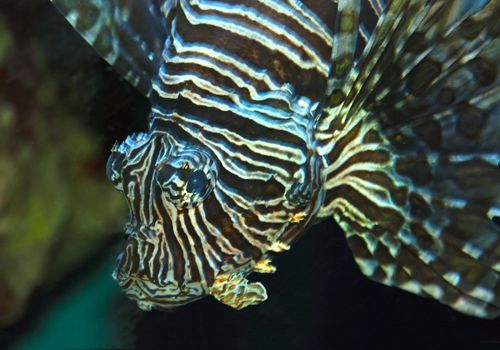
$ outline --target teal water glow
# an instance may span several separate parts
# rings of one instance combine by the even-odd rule
[[[87,276],[74,285],[51,305],[47,309],[36,321],[35,325],[30,333],[15,343],[10,349],[15,350],[72,349],[120,348],[128,347],[116,326],[116,310],[117,300],[124,297],[111,276],[115,261],[113,254],[106,260]]]

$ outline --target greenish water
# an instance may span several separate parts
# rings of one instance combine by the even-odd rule
[[[116,326],[116,322],[112,322],[113,307],[116,303],[116,299],[121,297],[121,293],[115,281],[110,277],[114,266],[115,256],[109,256],[98,268],[85,278],[80,280],[49,306],[42,315],[38,315],[32,331],[12,345],[11,350],[80,349],[127,348],[125,341]]]

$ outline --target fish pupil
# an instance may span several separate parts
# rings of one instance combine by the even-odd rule
[[[192,175],[188,181],[186,190],[191,193],[195,193],[195,192],[199,193],[201,192],[208,186],[209,182],[208,178],[202,170],[196,170]]]

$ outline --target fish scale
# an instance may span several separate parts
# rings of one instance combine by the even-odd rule
[[[257,0],[85,1],[51,0],[96,51],[151,102],[148,131],[132,135],[112,149],[106,171],[115,188],[125,194],[131,211],[126,240],[113,277],[141,309],[170,309],[209,295],[236,309],[261,303],[268,297],[264,285],[246,280],[248,273],[275,273],[272,258],[288,249],[317,220],[333,216],[345,232],[349,246],[362,272],[373,280],[436,299],[461,312],[488,319],[500,315],[500,230],[498,218],[500,204],[499,159],[500,101],[498,68],[500,61],[499,17],[500,7],[497,1],[361,0]]]

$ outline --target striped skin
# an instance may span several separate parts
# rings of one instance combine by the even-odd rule
[[[251,272],[275,272],[270,262],[275,254],[288,248],[314,220],[333,215],[346,232],[348,242],[363,273],[376,281],[434,298],[462,312],[481,317],[496,317],[499,313],[499,230],[494,221],[499,211],[498,168],[499,148],[498,47],[498,5],[493,1],[450,1],[312,0],[148,1],[143,12],[162,28],[153,39],[147,35],[137,50],[137,60],[126,61],[132,47],[122,46],[123,34],[135,31],[144,36],[127,3],[112,2],[127,21],[93,23],[78,8],[59,2],[70,21],[110,63],[126,76],[142,75],[140,80],[128,79],[151,99],[150,128],[147,133],[134,135],[113,148],[107,168],[108,177],[128,200],[132,217],[126,228],[128,237],[114,275],[126,293],[144,309],[170,309],[209,294],[237,309],[266,300],[265,288],[258,282],[250,283],[244,277]],[[116,36],[103,45],[91,38],[111,25]],[[155,41],[165,39],[161,55],[146,43]],[[147,70],[119,62],[144,62],[153,57]],[[126,60],[113,61],[105,47]],[[89,7],[108,9],[95,0]]]

